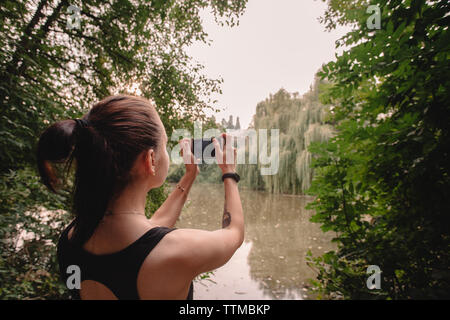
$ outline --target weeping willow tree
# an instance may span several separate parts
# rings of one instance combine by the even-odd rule
[[[317,76],[309,91],[300,98],[297,93],[292,94],[282,89],[257,105],[256,112],[253,118],[254,128],[257,132],[261,129],[267,129],[269,135],[271,129],[279,129],[279,165],[277,175],[261,175],[261,168],[266,166],[259,164],[252,164],[238,165],[237,170],[243,179],[243,184],[253,189],[264,190],[274,193],[281,193],[300,194],[309,188],[313,175],[313,171],[311,167],[311,153],[307,150],[311,142],[323,142],[329,139],[333,134],[333,127],[325,123],[331,108],[319,102],[319,91],[326,83],[319,81]],[[271,155],[269,137],[268,142],[268,155]],[[245,158],[248,159],[248,145]]]

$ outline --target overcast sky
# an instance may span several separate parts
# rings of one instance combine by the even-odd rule
[[[224,81],[222,88],[223,94],[213,97],[219,101],[217,106],[225,111],[219,113],[207,112],[214,115],[219,123],[223,117],[228,120],[230,114],[235,119],[239,115],[241,128],[247,128],[255,112],[257,103],[266,99],[270,93],[274,93],[283,88],[290,92],[298,92],[302,94],[308,91],[315,74],[322,64],[334,59],[335,52],[335,41],[346,33],[342,28],[330,33],[316,20],[324,13],[326,6],[322,1],[312,0],[249,0],[246,11],[240,19],[240,25],[232,28],[218,26],[209,12],[202,12],[205,29],[212,41],[210,46],[198,43],[187,49],[193,58],[205,65],[205,73],[212,78],[222,77]]]

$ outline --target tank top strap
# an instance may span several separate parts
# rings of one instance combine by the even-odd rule
[[[148,255],[161,240],[167,234],[176,229],[174,228],[163,227],[155,227],[149,230],[145,233],[137,240],[136,240],[126,252],[126,255],[129,255],[131,257],[139,257],[138,261],[135,262],[140,266]]]
[[[112,284],[109,280],[109,285],[113,287],[112,290],[117,294],[119,299],[128,300],[130,299],[135,300],[139,299],[139,295],[137,289],[137,280],[139,271],[144,261],[149,254],[165,235],[174,230],[173,228],[163,227],[154,227],[148,231],[137,240],[115,260],[116,267],[114,269],[123,274],[124,277],[117,279]]]

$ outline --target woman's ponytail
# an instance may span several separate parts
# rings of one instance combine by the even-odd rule
[[[37,160],[38,168],[42,181],[51,191],[56,193],[58,188],[57,188],[62,182],[51,163],[63,163],[67,161],[73,149],[75,141],[75,136],[76,122],[72,120],[64,120],[55,123],[49,127],[41,134],[37,149]]]
[[[77,135],[77,142],[74,151],[74,157],[78,166],[75,175],[75,183],[76,187],[74,191],[72,211],[76,213],[75,226],[72,241],[76,243],[82,243],[92,235],[105,213],[109,201],[113,195],[115,185],[117,185],[115,177],[118,175],[118,169],[115,164],[115,157],[113,149],[109,142],[92,126],[88,126],[80,129]]]

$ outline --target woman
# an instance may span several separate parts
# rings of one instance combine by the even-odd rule
[[[72,209],[76,217],[63,232],[58,243],[58,258],[62,279],[66,282],[74,266],[78,267],[81,275],[81,289],[73,289],[74,296],[84,299],[193,299],[192,281],[197,275],[224,265],[241,245],[244,238],[244,218],[236,179],[230,178],[223,179],[225,187],[225,202],[222,229],[211,231],[174,228],[189,191],[199,171],[189,147],[187,139],[181,140],[182,154],[185,161],[186,173],[160,208],[148,220],[145,215],[147,194],[151,189],[160,187],[166,179],[169,166],[169,157],[166,149],[168,138],[164,127],[154,106],[148,101],[142,98],[121,95],[106,98],[95,105],[82,119],[66,120],[55,123],[42,133],[38,147],[38,164],[43,183],[55,193],[58,180],[50,163],[66,161],[69,169],[74,158],[76,166]],[[218,164],[224,174],[233,175],[235,168],[236,149],[229,144],[223,151],[217,140],[213,139]],[[227,150],[231,155],[232,163],[225,163]]]

